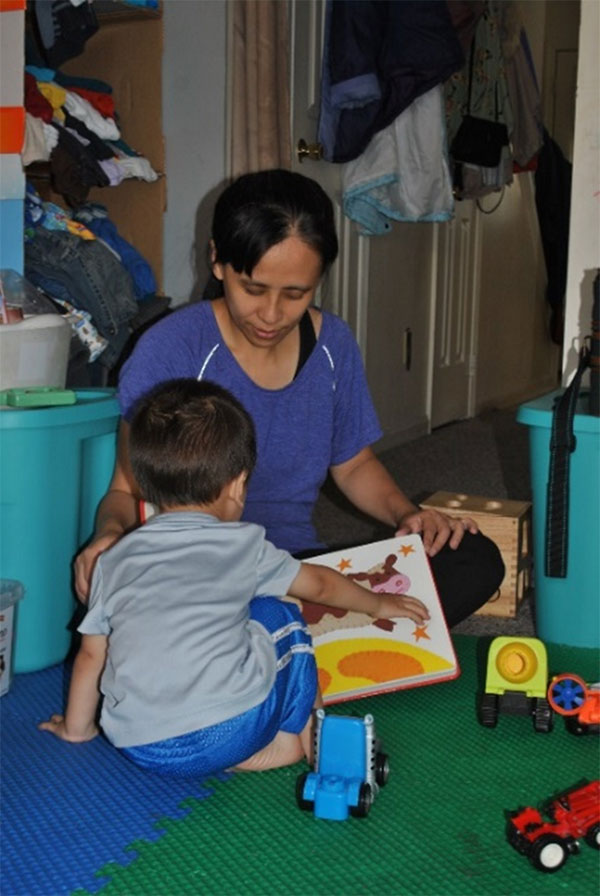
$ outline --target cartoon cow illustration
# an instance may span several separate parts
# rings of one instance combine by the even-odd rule
[[[332,608],[322,605],[295,600],[299,607],[314,636],[341,629],[361,627],[365,625],[365,618],[364,614],[339,608]],[[369,590],[380,593],[385,592],[396,594],[403,594],[409,591],[411,583],[409,577],[395,568],[394,564],[397,559],[397,554],[389,554],[384,562],[364,572],[346,573],[347,576]],[[382,619],[373,620],[373,625],[387,631],[392,631],[395,625],[394,620]]]

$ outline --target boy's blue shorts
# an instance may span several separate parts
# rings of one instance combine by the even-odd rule
[[[270,743],[279,730],[297,734],[305,727],[315,702],[318,679],[311,637],[305,621],[296,605],[273,597],[258,597],[250,602],[250,617],[261,624],[271,635],[277,655],[278,671],[274,686],[264,702],[232,719],[189,733],[149,744],[121,749],[124,754],[139,766],[167,775],[179,777],[203,777],[234,766],[248,758]]]

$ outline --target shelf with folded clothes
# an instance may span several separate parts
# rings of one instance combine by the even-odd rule
[[[35,86],[40,87],[38,69],[50,69],[40,76],[50,78],[43,90],[60,112],[42,123],[37,109],[38,120],[33,122],[26,116],[39,144],[59,139],[59,146],[48,159],[31,157],[27,152],[23,157],[28,178],[34,181],[44,199],[75,208],[87,200],[103,204],[123,235],[151,264],[160,288],[162,284],[162,218],[166,202],[161,95],[162,36],[161,8],[154,10],[122,3],[92,3],[98,10],[97,28],[89,34],[81,51],[54,69],[44,65],[44,53],[35,61],[35,49],[39,47],[39,37],[33,45],[34,66],[31,72],[32,34],[28,40],[27,73],[35,75]],[[89,111],[89,90],[95,102],[102,100],[100,109]],[[67,108],[60,100],[63,88],[68,94]],[[36,103],[35,97],[26,102],[26,107]]]
[[[93,0],[95,11],[100,23],[111,20],[118,21],[131,20],[147,18],[158,18],[162,17],[163,7],[164,0],[139,0],[139,2],[134,2],[134,0],[120,0]]]
[[[122,237],[104,206],[97,203],[85,203],[72,211],[42,198],[33,185],[28,181],[25,200],[24,247],[26,280],[44,293],[70,322],[74,333],[88,350],[84,358],[77,352],[68,373],[68,385],[114,385],[119,368],[135,340],[146,325],[168,311],[169,299],[157,294],[155,277],[148,263],[135,248]]]
[[[153,19],[162,18],[164,0],[90,0],[91,11],[99,24],[110,20],[119,21]],[[38,0],[31,0],[26,8],[26,19],[30,24],[35,14],[35,4]],[[53,0],[40,0],[49,4]]]

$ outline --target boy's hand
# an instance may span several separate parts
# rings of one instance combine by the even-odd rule
[[[379,593],[379,607],[377,612],[370,614],[375,618],[387,619],[397,617],[405,617],[409,618],[418,624],[426,622],[431,618],[428,609],[420,600],[409,595],[401,595],[385,593]]]
[[[38,725],[39,730],[49,731],[59,738],[66,741],[74,743],[84,742],[94,739],[99,733],[99,728],[94,724],[87,728],[86,731],[74,733],[67,730],[64,716],[60,714],[53,714],[47,722],[43,722]]]

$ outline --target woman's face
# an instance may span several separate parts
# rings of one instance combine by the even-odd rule
[[[295,328],[306,310],[312,302],[321,277],[322,263],[320,254],[296,236],[290,236],[267,251],[256,265],[249,277],[245,272],[237,273],[230,264],[213,263],[213,271],[216,277],[224,282],[224,300],[232,322],[253,346],[264,348],[277,345]]]

